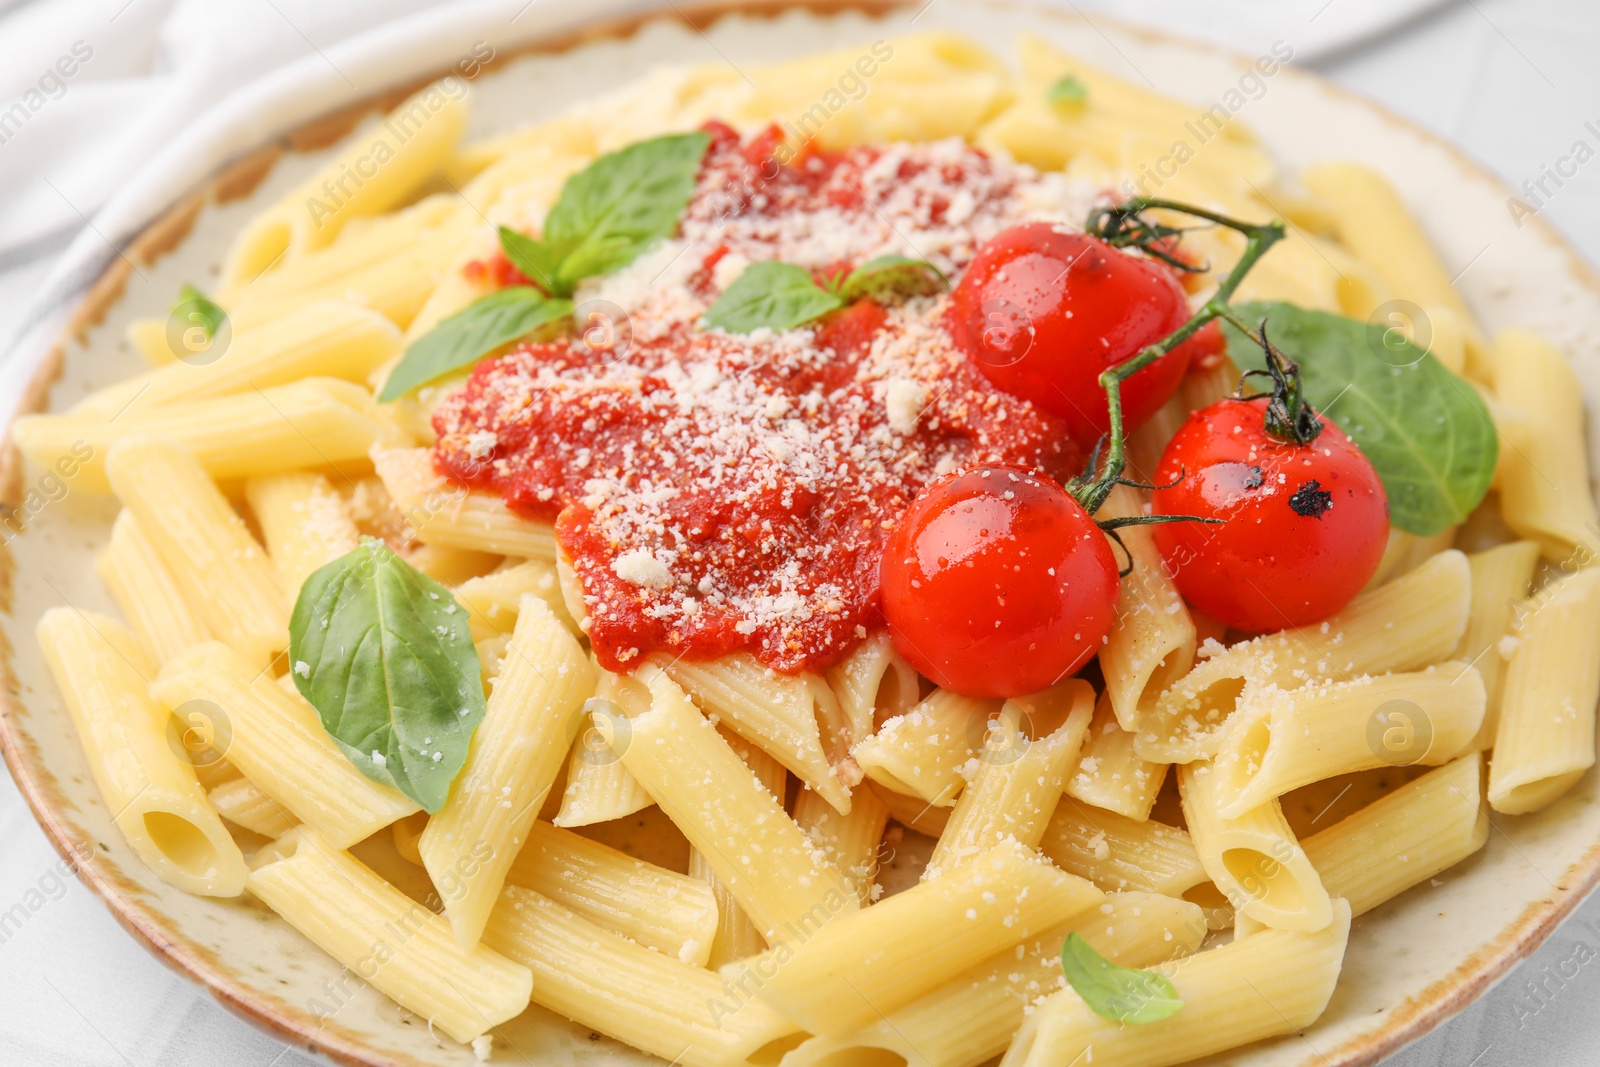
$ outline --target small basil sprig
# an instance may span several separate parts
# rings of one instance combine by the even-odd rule
[[[456,370],[466,367],[503,345],[571,316],[571,296],[582,279],[607,274],[628,264],[655,241],[671,234],[694,192],[700,165],[711,138],[704,131],[645,140],[601,157],[565,181],[560,196],[546,218],[541,240],[501,226],[498,231],[501,248],[512,265],[538,286],[513,286],[484,297],[445,319],[411,345],[386,381],[378,399],[387,403]]]
[[[227,318],[226,312],[218,305],[192,284],[185,283],[182,287],[172,309],[173,314],[200,327],[208,338],[214,337]]]
[[[574,309],[570,300],[547,297],[532,286],[512,286],[485,296],[440,321],[436,327],[411,344],[400,362],[392,369],[377,399],[387,403],[473,362],[500,347],[568,318]]]
[[[1074,932],[1064,940],[1061,951],[1063,974],[1073,989],[1096,1014],[1108,1019],[1137,1024],[1156,1022],[1169,1017],[1185,1007],[1170,980],[1155,972],[1119,967],[1106,960],[1080,935]]]
[[[1066,74],[1053,83],[1046,92],[1046,101],[1051,105],[1078,104],[1086,102],[1088,95],[1088,88],[1076,75]]]
[[[882,255],[864,263],[848,273],[841,272],[820,286],[807,269],[774,260],[751,263],[705,312],[705,325],[732,333],[750,333],[763,327],[781,331],[801,326],[862,297],[899,293],[920,293],[934,291],[946,284],[946,278],[932,263],[896,255]]]
[[[1386,327],[1279,302],[1250,302],[1235,306],[1240,317],[1251,324],[1266,320],[1272,341],[1299,362],[1304,398],[1357,444],[1384,483],[1393,526],[1424,537],[1463,522],[1488,491],[1499,450],[1494,424],[1478,392],[1433,357]],[[1243,370],[1265,368],[1263,348],[1224,322],[1230,355]]]
[[[365,537],[356,549],[312,573],[301,589],[290,620],[290,663],[294,684],[317,711],[326,730],[356,767],[371,779],[395,787],[433,814],[445,804],[451,785],[466,760],[470,738],[486,712],[480,666],[466,617],[448,590],[400,559],[381,541]]]

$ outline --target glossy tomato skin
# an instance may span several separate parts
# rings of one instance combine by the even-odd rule
[[[916,668],[941,687],[974,697],[1007,697],[1035,692],[1057,683],[1081,667],[1099,648],[1114,619],[1119,583],[1117,564],[1105,537],[1072,496],[1049,478],[1008,467],[984,467],[949,475],[930,484],[913,501],[887,543],[881,567],[882,607],[896,647]]]
[[[1004,230],[981,248],[952,293],[949,329],[963,351],[996,387],[1028,400],[1066,419],[1072,438],[1087,451],[1108,429],[1108,408],[1098,375],[1172,333],[1190,317],[1186,296],[1173,271],[1158,261],[1118,250],[1085,233],[1046,223],[1031,223]],[[1125,431],[1132,432],[1174,393],[1196,348],[1216,345],[1221,335],[1213,327],[1134,375],[1121,386]]]
[[[1321,621],[1345,605],[1369,580],[1382,558],[1390,526],[1386,493],[1370,462],[1338,427],[1318,417],[1324,429],[1306,446],[1268,436],[1262,423],[1267,399],[1223,400],[1193,414],[1170,441],[1159,465],[1155,483],[1166,486],[1153,492],[1154,513],[1220,518],[1223,524],[1165,523],[1152,528],[1169,574],[1190,604],[1236,630],[1257,633]]]

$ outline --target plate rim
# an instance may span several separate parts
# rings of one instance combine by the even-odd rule
[[[230,1012],[289,1045],[348,1067],[429,1067],[409,1054],[378,1051],[341,1025],[320,1024],[306,1011],[285,1006],[218,963],[211,951],[170,926],[138,898],[137,886],[92,848],[63,815],[72,806],[18,718],[23,708],[10,637],[0,632],[0,753],[33,817],[59,855],[143,948],[169,968],[197,983]],[[324,147],[347,135],[367,114],[388,108],[445,72],[441,67],[308,119],[224,163],[150,219],[87,288],[28,378],[11,419],[47,409],[50,389],[63,373],[69,344],[99,323],[121,297],[135,256],[147,265],[185,241],[203,206],[248,196],[286,154]],[[1447,975],[1414,992],[1389,1012],[1382,1025],[1302,1062],[1327,1067],[1370,1067],[1465,1009],[1542,944],[1600,882],[1599,837],[1555,880],[1552,895],[1530,902],[1520,914]],[[853,10],[874,18],[921,5],[926,0],[710,0],[684,5],[669,4],[602,18],[531,39],[501,51],[484,67],[488,71],[527,55],[564,53],[599,40],[625,38],[662,18],[697,28],[730,13],[774,19],[793,9],[825,16]],[[1371,97],[1304,68],[1287,64],[1282,72],[1367,111],[1375,119],[1444,152],[1455,165],[1512,197],[1516,193],[1493,171],[1451,140],[1401,115]],[[1191,47],[1249,64],[1248,56],[1211,42],[1125,22],[1115,17],[1047,6],[1040,0],[962,0],[967,3],[1022,10],[1043,19],[1087,25],[1105,24],[1145,42]],[[1600,273],[1560,230],[1540,214],[1530,220],[1545,245],[1565,257],[1571,277],[1600,299]],[[19,499],[24,463],[7,424],[0,452],[0,502]],[[14,615],[14,560],[8,543],[0,544],[0,611]]]

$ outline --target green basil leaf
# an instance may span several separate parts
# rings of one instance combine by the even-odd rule
[[[554,262],[546,248],[537,240],[504,226],[499,226],[498,231],[500,245],[508,260],[526,277],[538,283],[548,291],[553,291],[558,265]]]
[[[1160,1021],[1174,1014],[1185,1006],[1171,982],[1157,972],[1119,967],[1106,960],[1079,934],[1071,932],[1063,942],[1061,956],[1064,976],[1073,989],[1096,1014],[1109,1019],[1138,1024]]]
[[[840,294],[847,302],[863,297],[889,294],[926,295],[941,290],[947,283],[947,277],[929,261],[890,254],[872,258],[854,269],[840,287]]]
[[[172,309],[173,314],[202,328],[208,338],[214,337],[227,318],[226,312],[197,288],[191,284],[184,284]]]
[[[774,261],[761,261],[749,265],[741,274],[716,300],[705,313],[706,325],[733,333],[749,333],[764,327],[779,330],[793,329],[844,305],[843,298],[818,286],[808,271],[795,265]]]
[[[1497,432],[1485,404],[1473,388],[1430,355],[1383,326],[1278,302],[1251,302],[1235,306],[1248,323],[1267,319],[1269,339],[1300,365],[1308,401],[1356,442],[1377,472],[1389,498],[1391,525],[1421,536],[1433,535],[1464,521],[1487,493],[1498,453]],[[1245,370],[1266,367],[1260,347],[1225,323],[1230,355]]]
[[[569,300],[548,298],[530,286],[513,286],[492,293],[440,321],[433,329],[412,343],[389,375],[378,398],[382,402],[393,401],[419,387],[466,366],[498,348],[571,315],[573,307]]]
[[[1046,100],[1051,105],[1071,104],[1080,104],[1086,102],[1088,95],[1088,88],[1079,78],[1069,73],[1054,82],[1046,92]]]
[[[317,711],[326,730],[356,767],[371,779],[395,787],[433,814],[445,804],[451,784],[466,760],[470,738],[486,712],[479,662],[468,625],[468,616],[446,588],[414,569],[379,540],[364,537],[358,548],[314,572],[302,587],[290,620],[290,663],[294,684]]]
[[[695,188],[700,165],[711,139],[705,132],[696,132],[646,140],[602,156],[567,180],[545,223],[542,242],[549,262],[557,264],[552,292],[567,297],[582,278],[607,274],[627,264],[655,241],[672,233]]]

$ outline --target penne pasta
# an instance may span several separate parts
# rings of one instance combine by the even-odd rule
[[[1287,691],[1271,687],[1245,691],[1211,766],[1221,801],[1217,811],[1225,818],[1238,818],[1300,786],[1341,775],[1388,766],[1437,765],[1450,761],[1470,747],[1481,725],[1485,704],[1484,684],[1476,669],[1462,662],[1449,662],[1423,671],[1384,675],[1347,682],[1315,683]]]
[[[637,859],[606,845],[536,820],[505,877],[509,883],[533,890],[610,931],[695,966],[706,966],[718,920],[718,904],[710,888],[698,879]]]
[[[1098,654],[1112,708],[1123,730],[1136,730],[1143,710],[1193,667],[1196,644],[1196,629],[1181,595],[1167,574],[1149,528],[1134,526],[1116,531],[1134,569],[1120,584],[1115,619]],[[1117,486],[1097,516],[1108,519],[1134,517],[1144,514],[1144,501],[1136,490],[1128,486]]]
[[[553,560],[557,551],[552,527],[516,516],[498,497],[451,484],[435,474],[425,449],[383,448],[372,451],[372,462],[405,522],[407,534],[431,545],[493,553],[526,559]]]
[[[594,666],[597,679],[594,701],[586,703],[589,722],[583,726],[572,748],[559,814],[553,820],[556,826],[574,827],[616,820],[648,807],[653,800],[622,763],[620,749],[631,741],[630,714],[640,714],[649,709],[649,692],[639,683]]]
[[[870,636],[844,659],[826,672],[826,678],[836,697],[849,728],[849,740],[851,748],[872,733],[877,722],[909,711],[920,699],[917,673],[895,649],[887,630],[880,630]]]
[[[1118,966],[1145,968],[1194,953],[1206,936],[1207,927],[1198,906],[1152,893],[1111,893],[1099,908],[1092,908],[1064,924],[1008,948],[933,991],[848,1036],[810,1038],[787,1056],[784,1067],[827,1067],[834,1064],[870,1064],[880,1049],[898,1056],[914,1067],[976,1067],[1003,1052],[1035,1002],[1065,986],[1060,967],[1060,946],[1067,935],[1077,931],[1100,954]]]
[[[733,730],[775,758],[842,813],[848,813],[854,767],[836,768],[828,759],[819,718],[819,707],[834,697],[824,681],[815,675],[781,675],[762,666],[751,655],[741,654],[703,663],[660,656],[652,659],[708,713],[715,714]]]
[[[795,820],[811,841],[845,877],[854,888],[863,906],[876,898],[882,889],[874,885],[878,867],[879,855],[890,809],[873,789],[859,789],[853,793],[851,811],[843,816],[815,791],[802,790],[795,801],[793,815]]]
[[[1118,723],[1107,694],[1101,694],[1075,766],[1068,778],[1065,790],[1067,796],[1137,821],[1146,820],[1167,776],[1168,765],[1144,761],[1135,750],[1134,734],[1123,730]]]
[[[936,807],[952,807],[965,783],[960,774],[983,746],[987,721],[1000,710],[1000,701],[971,698],[940,690],[931,694],[907,712],[884,721],[875,734],[858,744],[852,755],[866,777],[888,790],[919,798]]]
[[[262,664],[287,647],[288,604],[273,564],[196,460],[184,447],[163,441],[134,437],[121,442],[107,461],[107,472],[114,490],[181,589],[189,607],[205,624],[207,629],[253,663]]]
[[[1276,798],[1233,818],[1222,814],[1231,797],[1226,784],[1209,761],[1199,761],[1179,767],[1179,780],[1183,811],[1193,845],[1207,874],[1237,912],[1272,929],[1312,932],[1326,928],[1332,919],[1330,896],[1283,816]]]
[[[1008,839],[1032,848],[1038,846],[1062,793],[1069,767],[1075,761],[1091,716],[1094,699],[1093,687],[1080,679],[1070,679],[1049,691],[1006,701],[996,719],[989,723],[989,735],[923,874],[929,879]]]
[[[160,438],[189,450],[209,476],[218,481],[364,461],[374,445],[391,441],[395,430],[378,414],[373,398],[358,385],[333,379],[309,378],[285,385],[149,410],[134,410],[112,422],[95,415],[29,415],[20,417],[13,428],[14,439],[24,453],[39,464],[53,464],[75,446],[87,445],[94,454],[81,465],[77,483],[87,490],[103,492],[111,488],[107,471],[110,450],[125,440],[138,437]]]
[[[1134,1026],[1096,1015],[1073,990],[1063,990],[1037,1006],[1026,1019],[999,1067],[1049,1067],[1091,1060],[1098,1067],[1166,1067],[1281,1034],[1294,1033],[1312,1025],[1326,1008],[1342,966],[1350,928],[1350,906],[1341,900],[1333,905],[1331,921],[1315,933],[1265,930],[1228,945],[1195,954],[1165,969],[1184,1007],[1166,1019]]]
[[[96,558],[96,569],[142,644],[159,666],[192,645],[211,639],[212,633],[132,512],[124,508],[113,523],[106,549]]]
[[[278,838],[299,824],[298,820],[284,808],[242,777],[237,777],[211,788],[207,793],[207,798],[218,815],[239,826],[268,838]]]
[[[1057,808],[1040,841],[1039,849],[1062,869],[1089,880],[1106,892],[1135,891],[1157,893],[1176,898],[1192,897],[1192,891],[1208,882],[1208,876],[1188,832],[1156,821],[1137,822],[1103,810],[1064,800]]]
[[[284,385],[315,375],[363,384],[374,369],[400,353],[401,333],[391,322],[367,308],[341,301],[319,301],[296,309],[281,318],[234,335],[220,354],[185,356],[93,394],[72,407],[72,414],[91,415],[109,420],[162,407]]]
[[[1543,810],[1570,789],[1595,761],[1596,702],[1600,697],[1600,658],[1591,653],[1600,642],[1600,570],[1586,569],[1573,574],[1560,573],[1519,608],[1522,614],[1506,675],[1488,785],[1488,800],[1493,809],[1510,815]]]
[[[1501,449],[1496,479],[1504,520],[1521,537],[1538,542],[1546,560],[1588,566],[1600,551],[1600,517],[1591,491],[1584,433],[1583,396],[1580,383],[1571,365],[1549,341],[1528,331],[1505,331],[1496,336],[1491,352],[1494,363],[1495,417],[1509,446]]]
[[[594,673],[581,647],[543,600],[531,594],[523,595],[516,624],[490,692],[485,717],[473,735],[466,761],[443,808],[432,815],[417,845],[424,865],[437,887],[452,879],[457,890],[445,899],[446,915],[463,949],[477,943],[506,876],[550,792],[578,729],[583,703],[594,692]]]
[[[539,893],[515,886],[506,888],[485,932],[485,943],[533,971],[533,1001],[550,1010],[639,1049],[693,1067],[735,1067],[796,1030],[795,1026],[759,1002],[748,999],[731,1003],[726,984],[715,973],[643,947],[592,922]]]
[[[209,804],[189,761],[180,757],[189,747],[181,731],[201,729],[207,748],[227,747],[215,737],[216,720],[172,719],[146,692],[155,668],[124,626],[110,618],[59,606],[44,613],[35,629],[46,661],[75,727],[87,766],[114,824],[138,856],[161,880],[193,894],[227,897],[241,894],[247,873],[243,856]]]
[[[1481,754],[1472,752],[1397,788],[1354,814],[1302,841],[1302,846],[1331,896],[1346,899],[1357,916],[1450,868],[1483,847],[1489,835],[1488,809],[1482,799],[1484,762]]]
[[[226,756],[254,786],[337,848],[350,846],[417,810],[420,805],[393,789],[367,778],[350,762],[325,731],[314,709],[296,694],[291,694],[229,647],[209,641],[188,650],[166,663],[149,688],[153,698],[180,713],[191,700],[229,726]]]
[[[1248,682],[1290,688],[1318,679],[1348,680],[1359,675],[1411,670],[1444,660],[1460,642],[1470,610],[1471,571],[1464,554],[1452,549],[1382,586],[1361,594],[1323,623],[1259,637],[1208,656],[1160,698],[1134,741],[1138,755],[1153,762],[1187,762],[1216,755],[1227,718],[1234,712]]]
[[[1539,557],[1538,544],[1530,541],[1518,541],[1468,555],[1471,572],[1471,604],[1467,627],[1451,658],[1471,663],[1482,676],[1486,697],[1485,715],[1472,747],[1484,750],[1492,745],[1497,725],[1507,657],[1501,651],[1502,639],[1509,634],[1516,606],[1526,598]]]
[[[459,948],[446,920],[414,901],[345,852],[340,851],[310,828],[295,828],[258,854],[247,885],[250,892],[306,937],[380,991],[458,1041],[469,1042],[523,1011],[528,1004],[532,979],[529,969],[486,947]]]
[[[343,501],[324,475],[301,471],[249,479],[244,493],[265,541],[266,550],[276,568],[282,589],[290,598],[296,598],[306,579],[317,569],[356,549],[361,536]]]
[[[509,634],[515,625],[522,597],[529,594],[539,597],[577,640],[584,636],[566,610],[554,566],[545,560],[523,560],[502,567],[488,574],[473,577],[459,583],[453,590],[456,599],[469,613],[469,624],[475,640]]]
[[[998,951],[1100,904],[1105,895],[1086,881],[1060,871],[1031,850],[1014,841],[999,844],[947,872],[863,910],[819,926],[791,926],[768,953],[722,970],[736,988],[753,988],[756,997],[809,1032],[825,1036],[848,1035],[932,991]],[[871,982],[849,981],[864,965],[870,966]]]
[[[288,270],[307,253],[332,244],[350,221],[379,214],[397,207],[441,167],[466,129],[468,111],[464,84],[444,81],[427,86],[398,105],[379,126],[361,135],[324,168],[245,226],[226,255],[223,280],[231,286],[247,285],[270,272]]]
[[[816,924],[857,908],[856,894],[836,867],[822,859],[782,806],[669,677],[647,664],[637,673],[652,694],[649,710],[631,719],[631,737],[622,756],[625,765],[729,889],[763,935],[770,938],[794,923]]]

